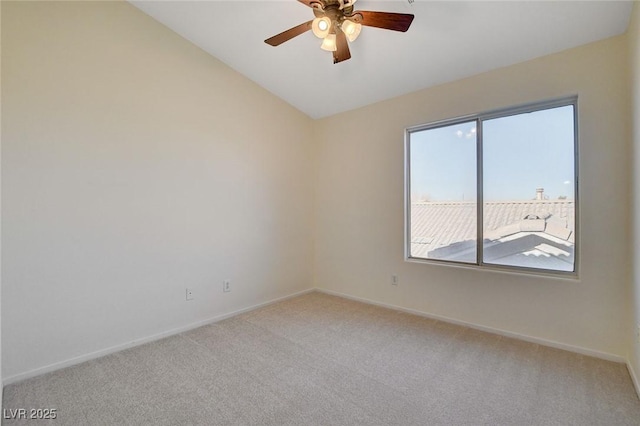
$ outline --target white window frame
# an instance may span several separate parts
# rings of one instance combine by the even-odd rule
[[[573,96],[560,98],[505,108],[438,121],[406,128],[404,140],[405,154],[404,198],[405,236],[404,259],[409,262],[424,263],[503,272],[519,273],[577,279],[579,274],[579,235],[579,175],[578,96]],[[574,142],[574,220],[575,224],[574,233],[575,238],[574,247],[574,271],[565,271],[517,266],[512,266],[483,263],[483,190],[482,123],[487,120],[529,113],[547,109],[551,109],[565,106],[573,106]],[[477,132],[476,151],[477,217],[476,262],[472,263],[441,259],[430,259],[411,256],[411,201],[410,138],[413,133],[463,123],[475,121]]]

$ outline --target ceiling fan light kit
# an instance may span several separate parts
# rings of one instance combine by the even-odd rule
[[[299,35],[311,30],[315,36],[322,39],[321,49],[333,52],[334,63],[338,63],[351,58],[349,47],[347,41],[352,42],[358,38],[363,26],[368,26],[397,31],[406,32],[413,21],[414,15],[388,12],[360,11],[353,11],[353,5],[357,0],[297,0],[314,10],[315,19],[301,24],[265,40],[266,43],[272,46],[277,46]]]

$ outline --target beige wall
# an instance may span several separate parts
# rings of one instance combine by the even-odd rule
[[[632,293],[630,299],[632,304],[631,308],[629,342],[630,340],[628,359],[634,373],[636,388],[640,395],[640,357],[640,4],[635,2],[630,24],[627,34],[629,45],[630,90],[632,103],[631,119],[633,154],[633,186],[632,197],[634,202],[633,211],[633,256],[630,262],[633,266]]]
[[[124,2],[2,2],[2,226],[2,319],[3,376],[7,382],[61,365],[74,358],[95,354],[312,287],[312,226],[313,180],[309,170],[312,159],[312,120]],[[222,294],[222,279],[232,280],[232,292]],[[185,302],[185,287],[194,289],[195,301]]]
[[[324,289],[487,327],[610,355],[615,360],[625,356],[628,330],[625,310],[629,278],[628,254],[629,240],[629,166],[626,38],[622,36],[414,93],[316,122],[318,166],[316,204],[315,285]],[[580,280],[565,280],[404,262],[403,255],[403,139],[405,127],[472,113],[564,96],[579,94],[581,261]],[[390,274],[399,275],[398,287],[390,285]]]

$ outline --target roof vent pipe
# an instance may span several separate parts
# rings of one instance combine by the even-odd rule
[[[544,188],[537,188],[536,191],[536,200],[544,200]]]

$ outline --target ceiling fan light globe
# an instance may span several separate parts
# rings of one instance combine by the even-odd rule
[[[328,51],[332,51],[332,52],[337,50],[336,41],[336,35],[334,34],[328,34],[323,40],[321,47],[321,49]]]
[[[343,31],[350,42],[355,41],[358,37],[362,29],[362,25],[349,20],[344,20],[341,26],[342,31]]]
[[[331,24],[331,20],[327,16],[323,17],[315,18],[312,23],[312,31],[316,37],[323,39],[328,35],[330,30]]]

